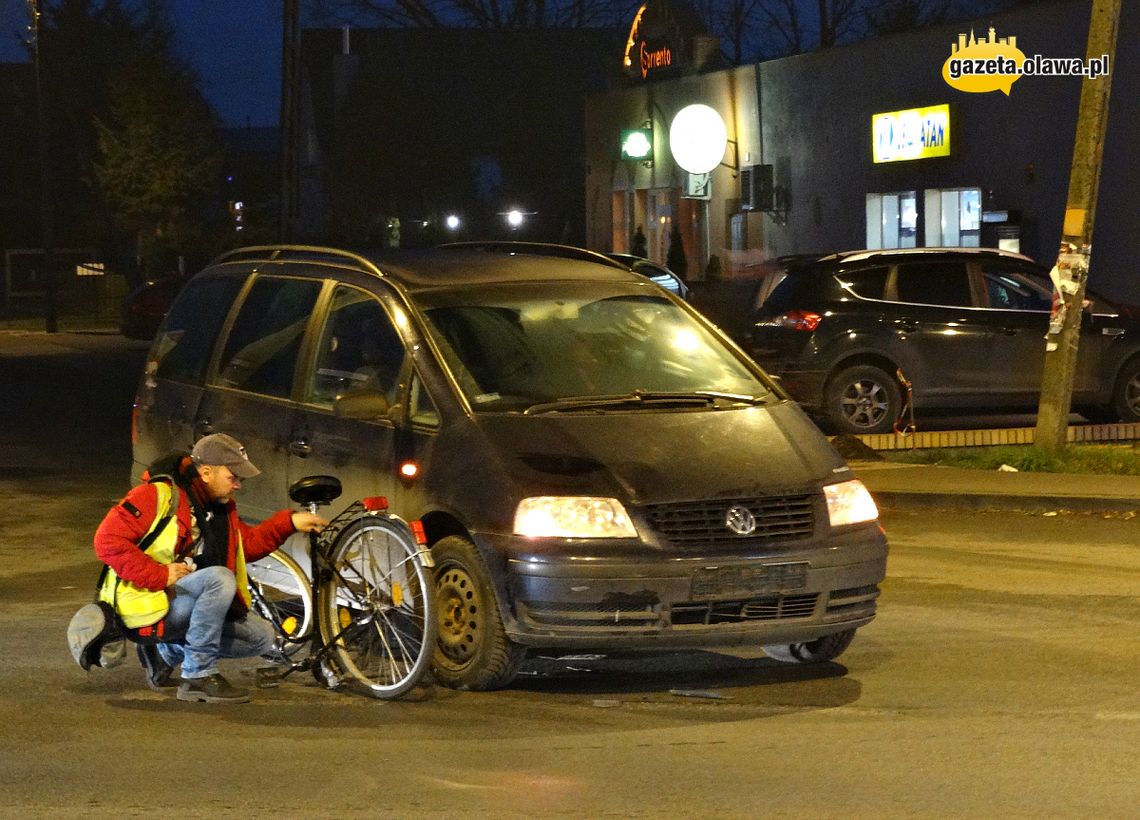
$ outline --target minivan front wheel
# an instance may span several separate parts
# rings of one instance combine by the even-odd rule
[[[856,629],[849,629],[844,631],[825,636],[810,642],[763,646],[764,652],[773,659],[784,663],[807,664],[829,662],[838,657],[852,643]]]
[[[461,536],[448,536],[431,547],[436,567],[436,610],[438,614],[437,646],[433,659],[433,672],[439,682],[451,688],[480,691],[504,687],[515,677],[525,656],[525,648],[509,641],[496,605],[491,577],[478,551],[471,542]]]
[[[888,373],[875,365],[856,365],[842,370],[831,377],[825,390],[825,411],[828,422],[841,434],[865,434],[890,432],[901,411],[901,393],[898,382]]]

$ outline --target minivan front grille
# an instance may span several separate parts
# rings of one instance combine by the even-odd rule
[[[674,604],[671,609],[671,621],[674,626],[687,625],[707,625],[721,623],[736,623],[755,620],[778,620],[808,618],[813,616],[819,595],[815,593],[792,595],[779,595],[743,600],[704,602],[695,601]]]
[[[814,496],[810,494],[743,499],[723,499],[650,505],[643,508],[646,518],[653,529],[670,542],[680,545],[706,545],[717,546],[810,538],[814,532]],[[728,528],[729,511],[736,507],[744,508],[751,514],[755,527],[749,534],[741,535]]]

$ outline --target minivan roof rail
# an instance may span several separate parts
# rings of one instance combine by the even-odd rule
[[[494,253],[510,253],[548,256],[592,262],[624,270],[629,270],[628,266],[599,252],[574,246],[549,243],[504,240],[490,240],[486,241],[465,241],[446,243],[436,246],[440,249],[451,250],[482,250]]]
[[[330,247],[299,245],[263,245],[243,247],[223,253],[212,261],[210,265],[238,262],[261,261],[271,262],[284,261],[326,261],[349,262],[359,269],[383,277],[382,271],[368,258],[353,252]]]

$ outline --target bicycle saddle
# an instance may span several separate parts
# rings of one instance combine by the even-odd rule
[[[313,503],[320,505],[327,505],[342,494],[342,484],[336,477],[324,475],[311,475],[299,479],[289,487],[289,498],[297,503],[305,505]]]

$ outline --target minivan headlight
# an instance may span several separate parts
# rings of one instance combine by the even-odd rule
[[[844,482],[823,486],[831,526],[835,527],[872,521],[878,517],[877,507],[870,493],[859,479],[853,479]]]
[[[514,524],[514,534],[532,537],[605,538],[635,538],[637,533],[622,504],[617,499],[600,497],[564,497],[544,496],[523,499],[517,507]]]

